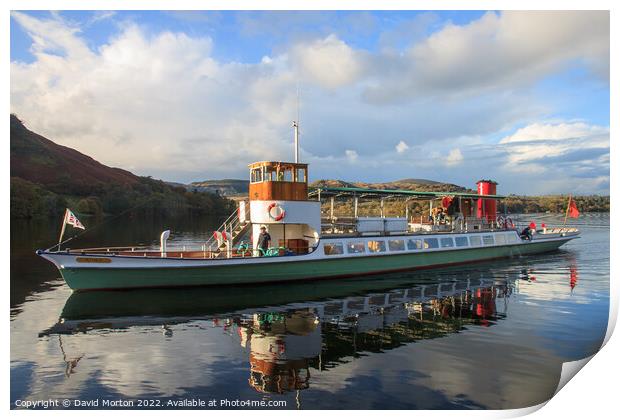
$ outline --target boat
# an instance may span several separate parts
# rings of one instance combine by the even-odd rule
[[[578,229],[571,227],[529,227],[525,231],[505,213],[498,213],[498,203],[506,197],[496,194],[497,183],[491,180],[478,180],[476,192],[387,190],[332,186],[308,187],[308,164],[300,163],[296,151],[295,162],[262,161],[249,164],[249,197],[238,201],[238,208],[204,243],[191,247],[174,248],[168,244],[170,231],[162,232],[158,247],[108,247],[73,249],[56,246],[36,253],[55,265],[70,288],[76,291],[175,287],[243,285],[276,282],[295,282],[322,279],[334,279],[424,269],[553,251],[579,235]],[[407,205],[405,215],[387,217],[384,211],[384,201],[389,199],[404,199],[407,203],[422,200],[429,203],[428,215],[409,215]],[[371,217],[360,215],[360,204],[369,200],[380,201],[380,214]],[[271,238],[271,246],[263,248],[257,246],[262,227],[266,228]],[[335,202],[346,203],[350,213],[345,217],[335,214]]]

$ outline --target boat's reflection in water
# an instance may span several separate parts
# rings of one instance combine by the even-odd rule
[[[248,287],[73,293],[66,303],[59,322],[41,334],[73,334],[100,329],[111,331],[140,326],[161,326],[164,334],[174,339],[174,325],[205,320],[236,335],[240,346],[247,350],[249,361],[249,385],[262,393],[282,393],[307,389],[311,383],[311,371],[325,371],[368,352],[385,352],[412,342],[431,339],[462,331],[470,325],[492,326],[506,316],[509,297],[518,281],[531,281],[532,274],[526,271],[481,269],[464,272],[444,270],[439,273],[397,275],[375,279],[352,279],[346,281]]]
[[[238,329],[241,345],[249,350],[250,372],[249,384],[258,391],[283,393],[288,391],[309,388],[311,367],[321,371],[345,362],[346,357],[357,357],[364,352],[384,352],[415,341],[440,337],[463,330],[469,324],[492,325],[505,316],[506,304],[505,298],[512,292],[507,282],[482,282],[442,283],[430,286],[420,286],[323,303],[311,308],[279,312],[255,313],[245,318],[234,319],[233,323]],[[499,312],[496,303],[499,298],[503,303]]]

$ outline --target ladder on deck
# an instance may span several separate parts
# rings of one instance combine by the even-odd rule
[[[244,206],[245,210],[244,221],[241,221],[240,214],[240,207],[237,208],[222,224],[217,231],[221,232],[225,232],[227,236],[231,236],[231,248],[237,244],[246,234],[248,232],[251,225],[250,220],[249,202],[246,201]],[[215,257],[219,256],[222,252],[227,250],[227,245],[226,240],[219,245],[214,235],[205,244],[206,251],[211,251]]]

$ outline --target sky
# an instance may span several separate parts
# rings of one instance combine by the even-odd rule
[[[501,194],[609,194],[610,116],[609,61],[609,13],[605,11],[281,11],[59,11],[11,12],[11,110],[31,129],[60,144],[72,147],[107,165],[124,168],[135,173],[183,183],[211,179],[248,177],[247,163],[263,160],[294,160],[292,120],[300,119],[301,160],[310,164],[310,179],[340,179],[350,181],[382,182],[408,178],[424,178],[473,187],[478,179],[495,179]]]

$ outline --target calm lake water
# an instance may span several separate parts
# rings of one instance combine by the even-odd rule
[[[58,399],[95,400],[102,409],[103,399],[166,407],[179,402],[228,399],[233,404],[261,401],[283,404],[289,409],[416,409],[518,408],[541,403],[554,394],[563,362],[587,357],[600,349],[607,325],[609,301],[609,214],[583,214],[577,221],[583,236],[553,253],[443,269],[369,278],[269,286],[83,293],[72,294],[52,265],[33,254],[57,240],[57,224],[13,222],[11,228],[11,406],[16,408],[16,401]],[[70,246],[119,245],[154,243],[163,229],[172,227],[175,241],[201,240],[214,224],[208,221],[126,221],[111,223],[81,238]],[[561,216],[539,215],[522,218],[561,224]]]

